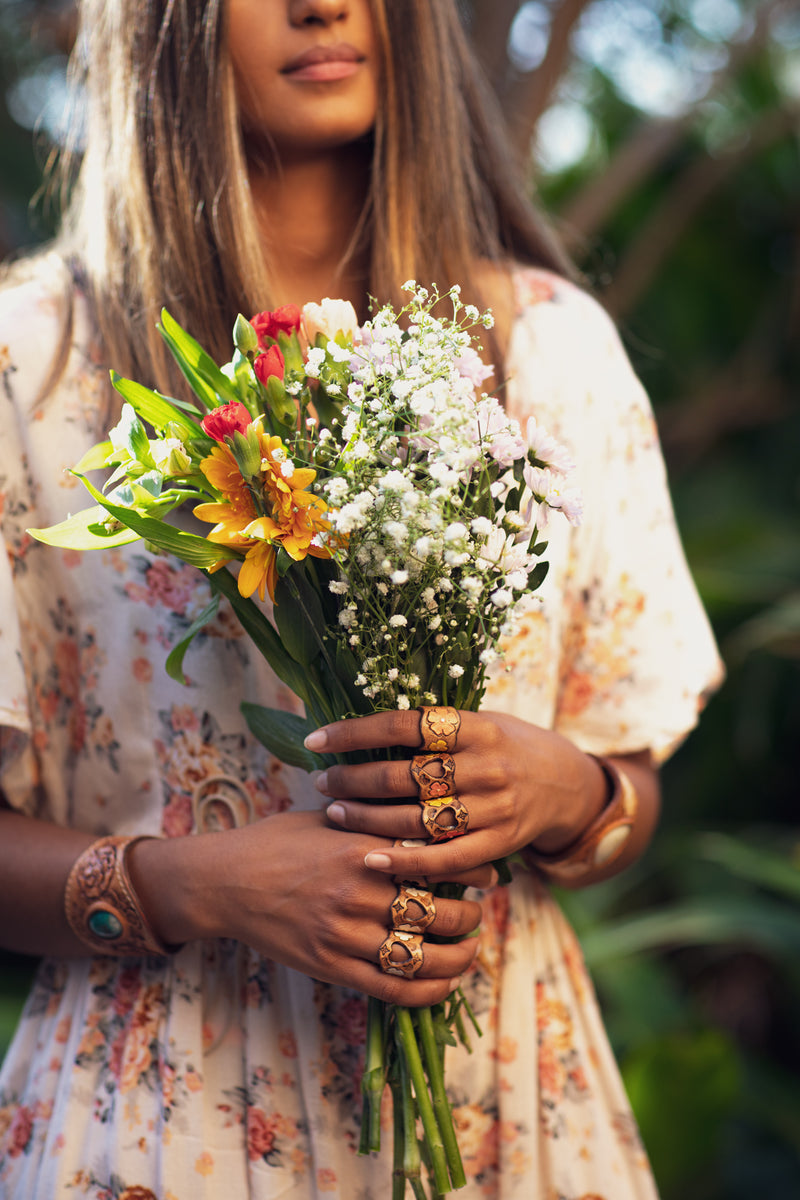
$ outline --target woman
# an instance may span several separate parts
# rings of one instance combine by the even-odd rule
[[[639,856],[657,820],[656,763],[685,735],[720,668],[677,540],[649,409],[606,316],[561,274],[561,260],[515,187],[449,0],[260,0],[104,3],[85,0],[78,55],[88,66],[87,142],[60,242],[0,294],[4,524],[0,811],[0,935],[6,947],[46,956],[0,1078],[0,1190],[10,1198],[373,1197],[389,1195],[389,1160],[355,1158],[365,992],[409,1006],[437,1002],[461,977],[486,1033],[472,1055],[448,1054],[448,1074],[469,1184],[463,1196],[652,1198],[653,1186],[574,939],[541,883],[546,876],[584,887]],[[528,615],[491,685],[484,714],[464,714],[452,752],[470,832],[435,845],[395,846],[424,832],[407,768],[398,763],[333,768],[313,783],[251,742],[238,711],[242,696],[290,709],[294,702],[263,664],[252,659],[232,618],[221,614],[195,645],[188,691],[165,677],[162,660],[209,598],[201,573],[135,547],[86,558],[33,545],[24,529],[59,521],[77,500],[63,474],[109,426],[105,367],[177,390],[153,326],[162,303],[224,361],[234,313],[335,295],[350,299],[365,316],[368,294],[391,300],[406,277],[461,283],[467,296],[493,305],[509,411],[522,420],[533,412],[575,452],[588,512],[582,530],[554,533],[541,608]],[[84,899],[73,883],[107,834],[148,839],[123,844],[115,886],[132,898],[140,942],[168,955],[97,956],[74,931]],[[378,962],[398,878],[417,874],[481,887],[462,901],[438,901],[432,932],[453,935],[451,944],[425,943],[422,967],[409,979],[386,972]],[[420,713],[394,713],[340,723],[313,735],[316,749],[421,747]],[[491,860],[520,851],[528,858],[508,889],[495,888]],[[597,852],[611,828],[623,830],[605,868]]]

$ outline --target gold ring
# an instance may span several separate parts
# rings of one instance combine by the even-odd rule
[[[412,758],[410,764],[410,772],[418,788],[420,801],[435,800],[452,794],[454,785],[455,760],[451,753],[442,752],[434,754],[418,755]],[[431,769],[437,762],[442,770],[440,774],[435,773]]]
[[[431,842],[441,842],[464,834],[468,831],[469,819],[468,810],[456,794],[433,801],[422,802],[422,821]],[[441,819],[449,813],[449,818],[446,823]]]
[[[426,753],[434,753],[444,751],[450,754],[455,754],[461,719],[458,709],[447,706],[438,706],[428,707],[422,706],[420,710],[420,733],[422,741],[422,747]]]
[[[382,971],[387,974],[397,975],[406,978],[411,978],[415,976],[423,965],[423,939],[421,934],[407,932],[399,930],[392,930],[379,948],[379,963]],[[391,957],[393,952],[398,947],[405,951],[406,957],[397,961]]]
[[[433,894],[430,890],[417,887],[405,881],[399,885],[398,893],[391,905],[393,930],[420,934],[432,924],[436,916],[436,910]]]

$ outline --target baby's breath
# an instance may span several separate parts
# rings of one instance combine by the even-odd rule
[[[369,647],[369,655],[354,668],[351,682],[371,707],[403,709],[421,704],[456,703],[461,707],[476,707],[490,670],[499,665],[502,638],[510,632],[510,617],[542,560],[535,549],[538,531],[553,510],[577,521],[581,502],[566,480],[571,455],[531,418],[524,432],[496,398],[481,389],[492,369],[482,360],[476,331],[492,327],[493,317],[462,301],[458,285],[441,294],[409,280],[403,286],[409,297],[403,309],[379,306],[347,347],[334,340],[307,352],[306,375],[322,381],[336,413],[312,433],[312,465],[321,472],[317,488],[327,505],[328,532],[320,535],[341,575],[326,586],[340,606],[326,636],[352,656],[355,647]]]

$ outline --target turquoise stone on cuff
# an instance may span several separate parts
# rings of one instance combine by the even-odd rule
[[[106,910],[98,909],[93,912],[88,919],[88,926],[94,935],[105,940],[114,940],[120,937],[123,931],[122,923],[114,913]]]

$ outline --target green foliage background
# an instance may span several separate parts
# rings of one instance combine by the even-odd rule
[[[797,828],[800,727],[800,557],[798,477],[800,342],[800,18],[796,2],[736,0],[472,0],[463,11],[523,154],[532,143],[539,159],[538,190],[590,283],[620,322],[631,356],[655,403],[686,550],[726,659],[728,678],[695,732],[664,769],[664,815],[660,832],[646,858],[618,879],[561,899],[580,934],[663,1196],[694,1200],[795,1200],[800,1194],[800,845]],[[0,254],[47,236],[47,218],[27,210],[59,111],[57,82],[71,37],[70,5],[53,0],[0,0]],[[31,969],[24,959],[0,958],[0,1052],[12,1030]],[[52,96],[34,156],[31,94]],[[654,100],[653,79],[670,65]]]

